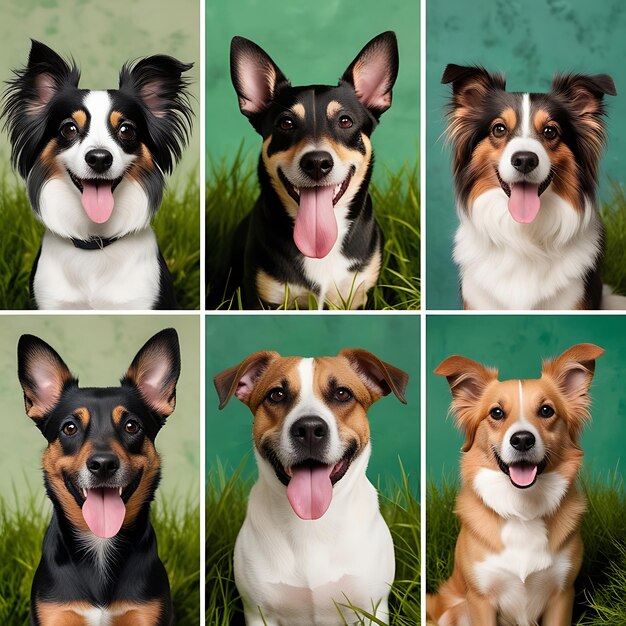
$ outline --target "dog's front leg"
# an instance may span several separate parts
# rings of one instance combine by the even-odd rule
[[[562,591],[550,598],[548,605],[541,621],[541,626],[570,626],[572,623],[573,606],[575,593],[572,585],[566,589]]]
[[[467,596],[467,605],[470,617],[470,622],[471,626],[498,626],[497,621],[497,612],[487,597],[476,593],[472,591],[468,591]]]

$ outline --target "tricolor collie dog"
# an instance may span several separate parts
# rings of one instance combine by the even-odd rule
[[[241,111],[263,139],[258,171],[261,193],[255,207],[236,231],[233,264],[241,266],[243,298],[246,308],[308,305],[310,295],[316,300],[319,308],[324,306],[357,308],[365,306],[367,291],[376,283],[380,270],[382,237],[376,222],[368,189],[372,172],[373,158],[370,137],[382,114],[391,106],[392,90],[398,71],[398,51],[395,33],[386,31],[369,42],[345,71],[337,86],[316,85],[293,87],[271,58],[258,46],[247,39],[234,37],[231,47],[231,72]]]
[[[597,359],[605,350],[591,344],[581,344],[572,347],[555,359],[544,361],[541,379],[499,381],[496,370],[459,356],[448,357],[434,372],[447,378],[453,395],[452,410],[465,436],[461,466],[462,485],[456,501],[456,513],[460,521],[460,531],[456,546],[453,574],[436,595],[427,597],[427,617],[442,626],[571,626],[575,581],[584,555],[579,525],[586,506],[584,498],[577,490],[576,482],[583,455],[579,442],[582,428],[589,415],[589,390]]]
[[[250,494],[247,515],[236,542],[234,559],[236,583],[244,604],[247,626],[337,626],[355,621],[355,613],[340,606],[348,603],[388,620],[388,598],[395,571],[394,550],[390,532],[379,511],[376,490],[364,474],[370,457],[370,434],[366,410],[378,399],[393,392],[404,403],[408,375],[363,349],[344,349],[335,357],[308,358],[280,356],[277,352],[256,352],[214,378],[222,409],[233,395],[246,404],[254,416],[253,437],[259,477]]]
[[[80,73],[74,62],[68,63],[44,44],[33,40],[27,66],[16,71],[5,93],[3,113],[11,144],[13,165],[25,180],[30,203],[36,216],[47,229],[31,275],[31,297],[34,305],[41,309],[177,309],[171,277],[149,223],[161,203],[166,177],[180,157],[191,127],[191,111],[188,100],[187,80],[181,75],[192,67],[168,56],[156,55],[122,66],[117,90],[88,90],[78,88]]]
[[[453,165],[457,207],[460,223],[455,238],[454,259],[460,269],[462,301],[466,309],[601,309],[603,292],[600,271],[603,249],[603,230],[597,211],[596,193],[600,155],[605,142],[604,107],[603,96],[617,94],[613,81],[608,75],[556,74],[549,93],[513,93],[505,91],[505,78],[480,68],[447,65],[441,82],[452,84],[452,97],[449,108],[447,135],[453,146]]]
[[[43,542],[41,559],[34,576],[31,593],[30,622],[31,626],[171,626],[174,622],[168,577],[157,551],[156,535],[150,521],[150,505],[160,479],[160,461],[154,445],[155,438],[175,406],[176,385],[180,370],[179,339],[174,329],[166,329],[151,338],[136,355],[119,387],[81,388],[57,352],[42,340],[31,335],[21,336],[18,346],[18,375],[23,390],[26,412],[48,441],[42,463],[46,491],[53,505],[52,518]]]

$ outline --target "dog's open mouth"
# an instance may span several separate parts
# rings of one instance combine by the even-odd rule
[[[540,209],[540,197],[550,184],[554,176],[554,172],[551,170],[546,179],[540,184],[536,184],[528,182],[510,183],[505,182],[501,177],[497,167],[495,169],[498,180],[502,189],[508,197],[508,208],[513,219],[519,223],[526,224],[530,224],[536,217]]]
[[[126,505],[141,481],[142,472],[139,472],[135,478],[128,484],[124,486],[105,486],[94,488],[80,488],[75,481],[67,476],[63,476],[66,487],[81,509],[84,520],[92,533],[98,537],[107,539],[117,535],[123,524],[126,512]]]
[[[69,170],[67,170],[69,177],[81,194],[81,200],[83,208],[89,219],[98,224],[105,223],[111,216],[114,206],[113,192],[122,180],[122,177],[110,180],[104,179],[80,179]]]
[[[290,183],[282,171],[278,170],[279,178],[290,196],[299,205],[294,227],[294,242],[304,256],[312,258],[323,258],[328,255],[337,240],[338,228],[334,208],[346,191],[349,185],[355,170],[353,166],[343,182],[338,185],[303,187],[296,187]]]
[[[534,485],[539,475],[544,471],[547,464],[546,459],[542,460],[538,465],[530,462],[518,462],[511,464],[506,464],[494,449],[493,451],[499,467],[503,473],[507,475],[514,486],[520,489],[525,489]]]

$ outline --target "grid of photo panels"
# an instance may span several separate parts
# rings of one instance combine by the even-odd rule
[[[463,0],[320,0],[316,3],[247,0],[109,1],[4,0],[0,30],[0,398],[4,403],[4,435],[0,441],[0,625],[18,626],[626,626],[626,491],[623,472],[626,432],[626,202],[624,188],[626,9],[622,2]]]

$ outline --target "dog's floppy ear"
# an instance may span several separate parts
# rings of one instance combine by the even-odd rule
[[[390,108],[392,101],[392,90],[397,77],[399,66],[399,56],[396,36],[393,31],[387,31],[377,36],[365,45],[343,74],[342,80],[353,86],[361,103],[373,113],[376,118]]]
[[[408,374],[402,370],[381,360],[375,354],[363,349],[344,349],[339,352],[339,356],[346,358],[350,366],[356,373],[373,395],[374,401],[393,392],[402,403],[407,404],[405,394],[409,378]]]
[[[223,409],[233,395],[246,404],[248,404],[255,386],[262,374],[271,362],[280,357],[279,353],[272,351],[258,351],[251,354],[240,363],[217,374],[214,378],[214,383],[219,399],[219,409]]]
[[[18,364],[18,377],[23,390],[26,414],[37,423],[41,421],[57,404],[64,389],[70,385],[76,385],[78,381],[73,377],[67,366],[57,352],[45,342],[36,336],[25,334],[20,337],[17,350]]]
[[[456,417],[457,425],[465,432],[465,440],[462,449],[465,453],[470,449],[473,443],[476,431],[483,416],[477,410],[477,404],[482,396],[488,384],[498,379],[498,371],[494,368],[486,367],[477,362],[465,357],[455,355],[447,358],[434,370],[435,374],[447,377],[453,398],[451,409]]]
[[[571,73],[558,73],[554,75],[552,82],[552,91],[566,96],[568,100],[580,114],[589,113],[593,113],[597,111],[597,103],[602,100],[604,95],[617,96],[617,91],[613,80],[610,75],[604,74],[590,75]]]
[[[442,84],[452,84],[453,96],[453,100],[455,104],[477,105],[481,102],[490,90],[505,90],[506,86],[505,78],[500,74],[492,74],[482,67],[477,65],[473,66],[461,66],[454,64],[448,64],[445,69],[441,81]]]
[[[181,367],[178,335],[175,329],[167,328],[156,334],[146,342],[136,355],[121,382],[124,385],[130,385],[136,388],[144,401],[152,411],[161,417],[161,425],[174,410],[176,403],[176,387]]]
[[[571,414],[570,430],[574,438],[578,436],[585,422],[589,417],[589,408],[591,400],[588,392],[595,372],[595,360],[604,354],[605,350],[593,344],[577,344],[565,351],[558,357],[544,361],[542,369],[542,376],[551,378],[565,396],[567,400],[567,406]]]
[[[251,117],[266,110],[270,105],[278,86],[283,83],[288,83],[287,79],[267,53],[260,46],[245,38],[236,36],[231,40],[230,56],[231,80],[238,96],[240,110],[246,117]]]

